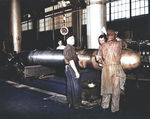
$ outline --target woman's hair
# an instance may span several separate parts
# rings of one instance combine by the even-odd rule
[[[108,39],[107,38],[106,34],[104,32],[104,34],[99,36],[98,39],[100,38],[104,38],[106,43]]]
[[[64,42],[60,39],[59,38],[58,42],[60,41]]]

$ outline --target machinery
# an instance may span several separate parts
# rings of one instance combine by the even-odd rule
[[[16,55],[15,57],[16,62],[20,62],[24,65],[27,66],[36,65],[40,65],[46,67],[48,67],[55,70],[60,69],[64,69],[65,63],[64,61],[63,50],[47,50],[43,51],[39,50],[34,50],[32,51],[24,51]],[[77,48],[76,53],[79,59],[79,64],[82,70],[83,69],[87,69],[100,70],[103,68],[101,67],[100,67],[95,58],[96,54],[97,54],[97,50],[95,49],[78,49]],[[125,71],[132,70],[138,67],[141,63],[141,58],[139,54],[130,49],[126,49],[128,48],[122,50],[121,64],[123,68]]]
[[[64,61],[63,50],[33,50],[31,51],[23,51],[17,54],[11,55],[9,55],[9,61],[8,61],[11,65],[11,71],[10,71],[12,74],[12,69],[15,74],[15,75],[14,79],[20,83],[26,84],[35,87],[41,88],[47,90],[65,95],[66,95],[66,79],[64,71],[65,63]],[[97,103],[92,103],[95,105],[100,104],[100,83],[101,71],[102,67],[100,67],[95,58],[95,54],[96,55],[98,50],[96,49],[76,49],[76,53],[79,59],[79,63],[81,70],[81,79],[83,91],[81,100],[91,102],[99,100],[98,101]],[[141,58],[139,54],[130,49],[123,49],[122,51],[121,64],[124,70],[126,71],[135,69],[139,66],[141,62]]]

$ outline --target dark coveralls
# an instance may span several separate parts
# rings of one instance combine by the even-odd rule
[[[65,58],[65,62],[68,62],[68,63],[65,67],[65,72],[67,79],[67,99],[68,103],[74,106],[74,107],[78,107],[81,103],[81,99],[82,89],[81,82],[80,78],[78,79],[77,80],[76,75],[74,71],[70,65],[69,65],[69,61],[72,60],[74,60],[76,67],[79,73],[80,71],[78,62],[78,58],[75,51],[74,47],[71,45],[67,44],[63,52],[64,58]]]

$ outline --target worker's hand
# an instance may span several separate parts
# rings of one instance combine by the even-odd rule
[[[97,55],[96,56],[96,60],[97,62],[102,64],[101,56]]]
[[[79,78],[80,76],[79,72],[76,72],[76,78]]]
[[[80,67],[83,67],[83,61],[81,60],[78,61]]]
[[[97,55],[96,56],[96,60],[102,59],[101,58],[101,56]]]

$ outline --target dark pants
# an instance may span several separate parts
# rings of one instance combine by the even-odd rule
[[[81,102],[81,99],[82,89],[80,77],[79,79],[77,79],[74,71],[71,67],[70,65],[66,65],[65,72],[67,79],[67,99],[68,103],[73,105],[74,106],[79,106]]]

